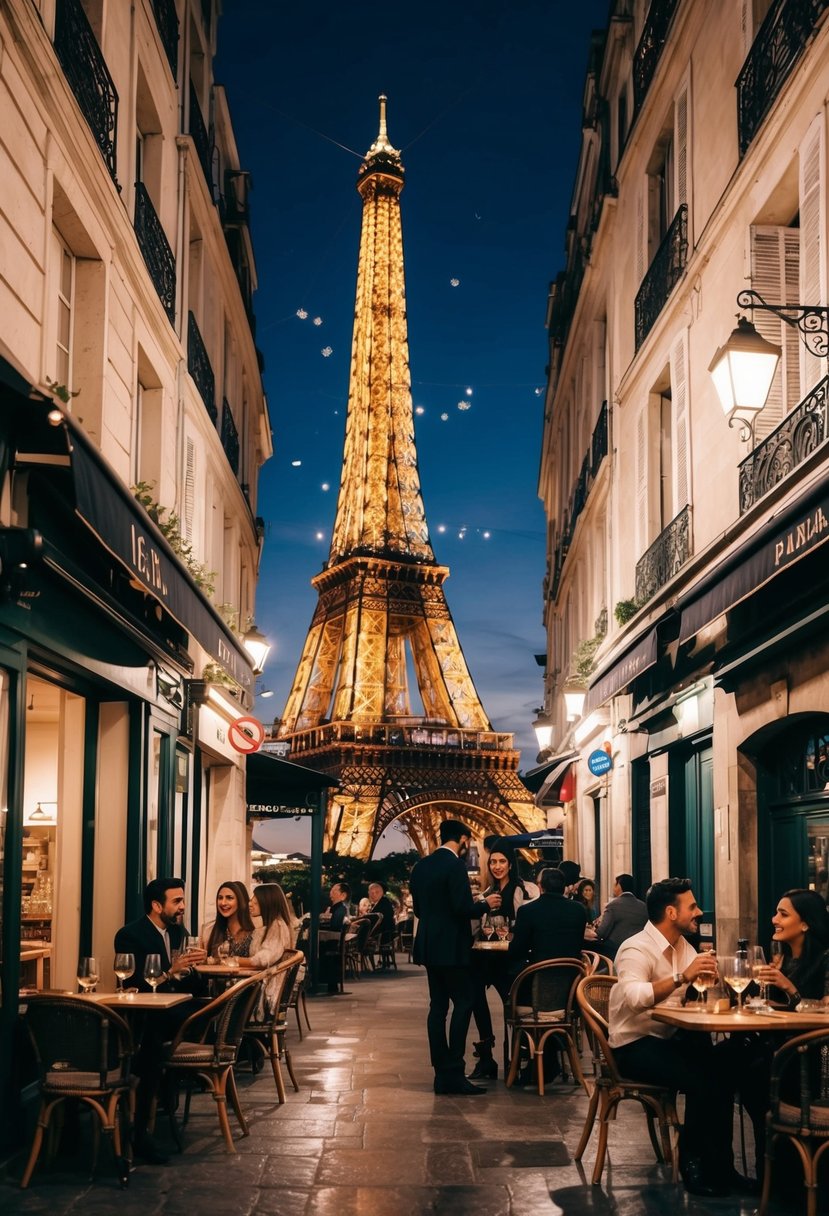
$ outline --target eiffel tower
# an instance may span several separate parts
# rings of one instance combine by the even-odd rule
[[[510,734],[493,731],[470,676],[442,588],[450,569],[436,562],[429,538],[417,465],[409,364],[400,199],[405,177],[400,154],[388,141],[385,97],[381,95],[379,132],[360,167],[357,183],[363,206],[343,468],[330,550],[326,566],[311,582],[320,595],[280,726],[279,737],[291,741],[291,759],[337,776],[340,784],[328,807],[325,847],[341,854],[369,859],[383,830],[399,819],[421,854],[437,846],[440,819],[461,816],[482,835],[530,830],[546,826],[517,773],[519,757]],[[408,672],[414,673],[420,705],[412,704]]]

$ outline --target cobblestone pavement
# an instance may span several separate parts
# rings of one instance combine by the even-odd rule
[[[22,1164],[14,1161],[0,1187],[0,1213],[118,1213],[122,1216],[242,1216],[415,1216],[439,1212],[451,1216],[533,1216],[547,1213],[568,1216],[661,1216],[752,1213],[756,1199],[695,1200],[670,1182],[668,1172],[655,1163],[641,1114],[633,1104],[625,1104],[610,1134],[609,1160],[602,1189],[590,1186],[595,1140],[581,1164],[572,1161],[588,1104],[585,1094],[567,1082],[548,1086],[545,1096],[493,1083],[486,1097],[434,1096],[425,1039],[426,983],[421,969],[403,965],[397,973],[377,973],[351,983],[348,994],[308,1000],[312,1029],[300,1043],[294,1026],[288,1036],[300,1092],[288,1088],[287,1104],[278,1106],[270,1068],[254,1076],[240,1071],[240,1098],[250,1123],[250,1136],[236,1139],[237,1157],[226,1153],[211,1097],[194,1096],[181,1157],[172,1150],[168,1166],[138,1166],[122,1192],[104,1162],[94,1183],[88,1179],[89,1138],[85,1131],[79,1151],[38,1167],[28,1192],[17,1187]],[[774,1216],[806,1209],[776,1205]],[[161,1118],[157,1138],[164,1145],[167,1128]]]

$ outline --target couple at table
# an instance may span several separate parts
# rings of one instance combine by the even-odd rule
[[[768,1103],[769,1053],[750,1079],[731,1038],[724,1047],[715,1049],[708,1034],[676,1029],[651,1018],[650,1010],[665,1003],[676,1003],[699,974],[717,975],[717,963],[713,954],[697,953],[685,936],[696,934],[701,913],[688,878],[672,878],[653,883],[646,896],[648,921],[644,929],[621,944],[616,959],[618,981],[611,993],[609,1011],[609,1042],[624,1078],[667,1086],[685,1094],[685,1117],[680,1140],[680,1167],[685,1188],[692,1194],[711,1198],[735,1191],[756,1190],[756,1184],[740,1176],[734,1168],[732,1143],[734,1094],[739,1090],[753,1120],[760,1176],[764,1116]],[[781,898],[774,919],[774,939],[783,945],[783,967],[765,967],[758,978],[773,985],[789,1003],[802,994],[823,996],[829,979],[829,916],[814,892],[791,890]],[[745,1101],[750,1083],[753,1099]]]

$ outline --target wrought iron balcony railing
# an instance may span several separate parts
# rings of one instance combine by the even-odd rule
[[[144,184],[137,181],[135,188],[135,204],[134,227],[140,248],[152,280],[169,320],[173,323],[175,318],[176,267],[174,255],[160,221]]]
[[[595,478],[602,461],[608,452],[608,408],[606,400],[602,405],[593,433],[591,443],[591,476]]]
[[[635,349],[639,349],[658,318],[674,287],[684,271],[687,261],[688,239],[688,205],[681,203],[646,273],[635,299]]]
[[[673,17],[678,5],[678,0],[651,0],[642,35],[634,53],[632,74],[633,78],[634,114],[638,114],[649,88],[662,52]]]
[[[116,166],[116,143],[118,94],[95,35],[79,0],[58,0],[55,25],[54,48],[69,84],[97,143],[111,176],[117,185]]]
[[[221,441],[229,464],[235,476],[238,476],[239,468],[239,444],[238,433],[231,409],[227,400],[223,399],[221,423]]]
[[[398,748],[411,749],[413,753],[430,748],[450,749],[455,747],[459,752],[492,751],[508,752],[514,750],[513,734],[472,730],[441,725],[425,720],[410,719],[399,724],[383,724],[361,727],[349,722],[334,722],[300,731],[291,735],[291,756],[335,746]]]
[[[638,562],[635,571],[635,599],[638,606],[644,605],[678,572],[691,554],[690,507],[686,505],[660,534]]]
[[[212,145],[210,136],[202,114],[195,88],[191,79],[190,84],[189,132],[194,142],[195,147],[205,178],[210,196],[213,198],[214,188],[212,166]]]
[[[550,594],[554,601],[557,597],[563,568],[575,531],[576,525],[589,495],[601,464],[608,451],[608,411],[607,402],[603,402],[592,436],[589,452],[585,455],[578,478],[573,488],[563,522],[562,530],[555,548]]]
[[[215,401],[215,385],[214,374],[194,315],[191,310],[188,317],[188,370],[201,396],[211,421],[216,424],[218,416]]]
[[[829,6],[829,0],[774,0],[759,30],[736,82],[738,106],[739,155],[744,155],[796,64],[804,52],[822,17]]]
[[[179,24],[176,11],[175,0],[152,0],[152,6],[160,38],[168,60],[174,81],[177,77],[179,30]]]
[[[824,443],[829,435],[829,377],[825,377],[739,465],[739,508],[741,516],[777,484],[786,478],[818,448]]]

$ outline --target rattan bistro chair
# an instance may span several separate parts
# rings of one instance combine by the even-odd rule
[[[263,988],[268,1000],[263,999],[262,1017],[257,1017],[260,1008],[256,1008],[244,1031],[245,1038],[251,1039],[270,1060],[279,1103],[284,1104],[286,1096],[280,1061],[283,1055],[294,1090],[298,1093],[299,1087],[293,1071],[290,1054],[285,1041],[288,1011],[300,968],[305,958],[300,950],[286,951],[280,960],[263,975]]]
[[[244,1032],[257,999],[263,975],[255,974],[236,982],[202,1008],[190,1015],[178,1030],[165,1065],[165,1074],[173,1080],[201,1078],[207,1082],[216,1105],[220,1125],[228,1151],[236,1153],[227,1113],[227,1101],[229,1097],[243,1134],[248,1135],[248,1127],[240,1106],[233,1069]],[[177,1128],[173,1122],[174,1137],[179,1140]]]
[[[678,1127],[673,1093],[666,1087],[624,1079],[620,1074],[608,1040],[608,1013],[610,994],[617,981],[616,977],[604,975],[589,975],[580,981],[576,990],[576,998],[593,1052],[595,1080],[583,1131],[575,1155],[575,1160],[581,1160],[592,1133],[597,1114],[599,1119],[599,1141],[592,1179],[592,1185],[600,1185],[606,1155],[609,1121],[615,1119],[618,1106],[625,1100],[635,1100],[642,1106],[647,1117],[649,1135],[658,1160],[671,1163],[673,1182],[678,1181],[678,1145],[671,1131]],[[661,1145],[656,1135],[655,1120],[659,1126]]]
[[[513,1086],[518,1070],[521,1043],[526,1043],[531,1060],[535,1062],[539,1095],[544,1095],[544,1046],[551,1037],[566,1051],[575,1080],[590,1092],[582,1070],[572,1022],[575,986],[585,973],[585,964],[579,959],[563,958],[535,963],[524,969],[513,982],[505,1007],[505,1027],[511,1034],[509,1071],[506,1080],[507,1087]]]
[[[117,1177],[123,1187],[128,1184],[129,1164],[126,1157],[119,1118],[121,1100],[126,1097],[128,1112],[127,1144],[134,1113],[134,1079],[130,1074],[132,1043],[129,1027],[122,1017],[109,1008],[69,994],[29,996],[24,1022],[32,1043],[39,1073],[40,1107],[30,1154],[21,1181],[21,1189],[28,1186],[42,1147],[44,1136],[57,1109],[69,1098],[85,1103],[94,1113],[107,1140],[113,1144]]]
[[[822,1029],[800,1035],[787,1041],[773,1056],[770,1084],[770,1108],[767,1118],[765,1171],[758,1216],[764,1216],[768,1205],[775,1145],[781,1137],[787,1137],[801,1159],[807,1198],[807,1216],[816,1216],[818,1195],[818,1172],[822,1158],[829,1148],[829,1030]],[[787,1101],[784,1096],[791,1097],[790,1089],[799,1095],[799,1100]]]

